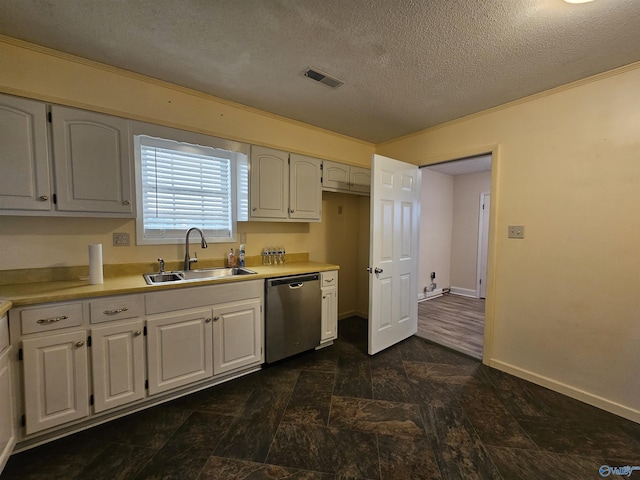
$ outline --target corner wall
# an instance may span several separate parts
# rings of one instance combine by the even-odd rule
[[[637,292],[640,252],[636,242],[640,234],[640,216],[636,213],[640,200],[640,108],[640,63],[634,65],[380,145],[375,152],[419,165],[493,151],[491,218],[485,352],[484,362],[636,421],[640,423],[640,384],[634,380],[640,360],[639,297]],[[507,239],[507,225],[525,225],[525,240]]]

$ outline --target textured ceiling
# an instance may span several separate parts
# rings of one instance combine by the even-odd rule
[[[179,0],[0,0],[0,33],[143,74],[374,143],[390,139],[640,60],[640,0],[599,0],[578,6],[555,0]],[[310,65],[346,82],[335,91],[300,75]]]

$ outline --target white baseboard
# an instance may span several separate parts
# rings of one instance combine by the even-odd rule
[[[450,289],[450,293],[453,294],[470,297],[477,298],[477,291],[475,290],[462,288],[460,287],[453,287],[453,285]]]
[[[418,302],[428,300],[439,297],[443,295],[443,290],[442,288],[438,288],[433,291],[424,293],[425,292],[421,292],[418,296]]]
[[[640,424],[640,411],[615,402],[564,383],[548,378],[501,361],[491,359],[485,363],[494,368],[547,388],[575,399]]]
[[[338,320],[343,320],[343,319],[355,316],[367,319],[368,317],[368,312],[361,312],[357,310],[349,310],[351,311],[342,312],[338,314]]]

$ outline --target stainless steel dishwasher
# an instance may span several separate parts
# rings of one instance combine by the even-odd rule
[[[266,312],[265,316],[266,362],[270,363],[304,351],[312,349],[320,344],[321,328],[321,300],[320,277],[318,273],[276,278],[266,281]]]

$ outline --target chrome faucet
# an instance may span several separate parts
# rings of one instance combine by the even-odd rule
[[[191,270],[191,262],[197,262],[197,255],[194,251],[194,256],[195,257],[191,258],[189,252],[189,237],[190,233],[194,230],[200,234],[201,238],[201,246],[203,249],[208,247],[208,246],[203,233],[202,230],[196,227],[192,227],[187,230],[185,240],[185,249],[184,270]]]

